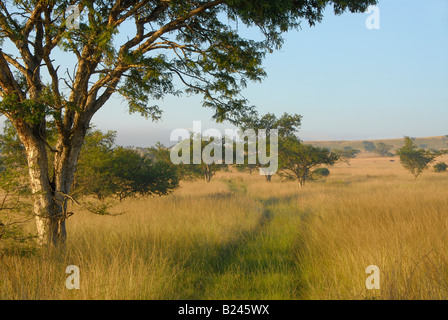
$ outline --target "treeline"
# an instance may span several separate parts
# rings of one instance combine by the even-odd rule
[[[112,198],[122,200],[126,198],[153,195],[166,195],[172,192],[178,187],[181,180],[190,180],[203,179],[209,182],[220,171],[230,169],[224,158],[227,151],[223,149],[219,156],[211,153],[214,158],[214,163],[205,162],[202,156],[199,162],[190,161],[174,165],[171,160],[171,149],[159,143],[145,150],[116,146],[116,131],[103,132],[95,128],[91,128],[87,132],[77,167],[71,194],[66,196],[75,201],[87,197],[94,197],[102,201]],[[237,170],[244,172],[264,172],[267,181],[271,181],[271,176],[277,172],[283,177],[297,180],[302,187],[307,179],[313,179],[313,170],[322,165],[331,165],[344,157],[326,149],[305,145],[297,136],[302,117],[285,113],[279,119],[271,113],[260,117],[256,114],[242,120],[240,124],[241,131],[252,130],[256,131],[265,130],[269,133],[272,129],[278,129],[278,150],[270,150],[270,134],[265,135],[264,142],[267,147],[266,153],[278,159],[277,169],[272,172],[267,172],[269,165],[254,156],[255,161],[250,161],[252,149],[248,140],[244,145],[243,154],[244,163],[238,163],[236,141],[234,141],[232,162]],[[0,188],[9,195],[30,195],[30,190],[25,149],[11,124],[6,120],[3,132],[0,136]],[[219,143],[225,148],[225,141],[216,141],[212,139],[201,139],[200,144],[201,152],[206,151],[214,143]],[[48,144],[48,153],[51,155],[57,152]],[[51,184],[55,183],[55,174],[50,172]],[[260,148],[260,141],[255,141],[255,151]],[[191,137],[189,149],[193,147],[195,137]],[[56,128],[50,131],[50,142],[52,131],[56,140]],[[51,162],[55,159],[48,159],[50,171],[52,169]]]

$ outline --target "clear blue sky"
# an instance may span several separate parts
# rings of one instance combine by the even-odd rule
[[[267,57],[265,65],[268,76],[262,83],[250,84],[243,93],[262,114],[269,112],[280,115],[284,112],[297,113],[303,115],[303,124],[299,136],[305,140],[345,140],[399,138],[405,135],[417,137],[443,135],[448,134],[448,0],[380,0],[380,30],[368,30],[364,24],[369,14],[346,14],[336,17],[331,10],[327,11],[322,23],[312,28],[304,24],[302,30],[288,33],[283,49]],[[137,115],[129,115],[120,98],[113,98],[93,119],[93,123],[103,130],[118,130],[118,145],[151,146],[158,140],[168,144],[170,131],[176,128],[191,128],[193,121],[203,121],[204,128],[215,127],[219,129],[232,128],[229,124],[215,124],[210,121],[213,111],[201,107],[200,97],[184,96],[180,98],[168,97],[158,103],[164,110],[162,122],[154,123]]]

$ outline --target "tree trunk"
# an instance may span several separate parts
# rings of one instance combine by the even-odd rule
[[[42,138],[40,133],[42,130],[38,127],[17,124],[16,129],[25,147],[29,170],[30,186],[32,194],[33,206],[33,210],[35,218],[38,237],[38,243],[41,245],[55,244],[56,245],[65,240],[65,225],[62,221],[60,211],[54,197],[54,188],[49,178],[48,157],[46,147],[45,138]]]
[[[21,140],[25,147],[29,170],[30,183],[33,201],[33,211],[35,216],[38,239],[38,244],[42,246],[51,246],[60,247],[64,245],[66,241],[66,228],[65,223],[67,216],[67,202],[70,189],[74,179],[76,165],[84,138],[83,133],[75,134],[73,139],[67,145],[67,140],[59,139],[54,158],[53,166],[54,170],[52,178],[50,177],[47,147],[45,132],[45,123],[38,126],[31,126],[24,124],[16,123],[16,129]]]
[[[210,166],[208,165],[206,165],[205,168],[205,180],[206,182],[210,182],[213,175],[213,173]]]

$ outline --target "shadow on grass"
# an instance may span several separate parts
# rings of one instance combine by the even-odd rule
[[[262,205],[262,211],[255,227],[249,230],[238,233],[236,238],[222,244],[208,243],[199,239],[190,244],[194,249],[194,253],[181,263],[181,269],[185,271],[178,279],[179,287],[177,288],[181,299],[208,299],[211,295],[218,299],[230,296],[238,296],[242,292],[229,292],[230,287],[237,291],[238,284],[230,284],[222,291],[216,291],[215,285],[229,279],[243,279],[245,286],[250,286],[252,280],[256,279],[270,281],[268,277],[278,277],[275,283],[283,285],[282,280],[289,281],[286,277],[295,274],[296,263],[294,251],[296,246],[293,239],[294,245],[277,244],[277,241],[285,241],[282,228],[290,223],[291,216],[287,214],[277,217],[275,206],[296,201],[297,195],[289,195],[282,197],[274,197],[259,200]],[[254,296],[259,296],[261,291],[257,292],[255,288],[245,288],[244,292],[252,291]],[[178,263],[182,260],[180,252],[171,257]],[[282,295],[286,296],[292,295],[296,296],[297,291],[295,288],[291,291]],[[298,218],[294,223],[302,219],[301,213],[293,219]],[[286,241],[290,241],[292,235],[286,235]],[[272,223],[274,219],[278,221],[273,226]],[[244,298],[254,298],[250,296]],[[267,279],[263,279],[266,275]]]

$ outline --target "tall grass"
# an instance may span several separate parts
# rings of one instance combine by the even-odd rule
[[[81,210],[68,221],[68,242],[65,252],[40,250],[28,252],[7,252],[0,259],[0,299],[372,299],[444,299],[448,297],[448,255],[447,251],[448,175],[427,172],[416,181],[402,169],[399,163],[380,158],[361,158],[353,161],[351,166],[337,165],[328,179],[310,183],[300,191],[296,182],[284,182],[277,178],[268,184],[262,176],[228,172],[219,174],[209,183],[202,182],[184,183],[178,191],[167,197],[126,200],[116,208],[117,212],[127,211],[123,216],[95,216]],[[65,286],[65,268],[76,264],[80,269],[80,290],[67,290]],[[365,268],[376,264],[380,269],[381,290],[367,290]]]

